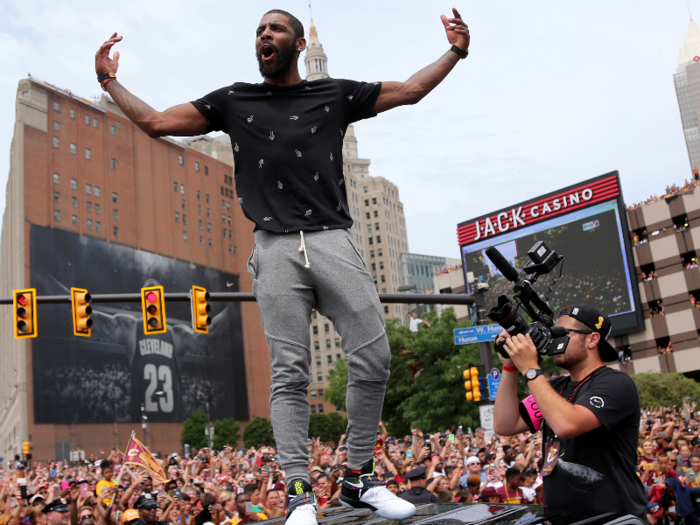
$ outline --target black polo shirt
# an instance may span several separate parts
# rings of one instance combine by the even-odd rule
[[[237,83],[217,90],[192,103],[207,120],[207,132],[221,130],[230,136],[234,156],[236,193],[245,215],[256,224],[256,228],[278,233],[348,228],[353,224],[347,201],[343,171],[343,140],[348,124],[375,116],[374,108],[382,84],[327,78],[288,86],[276,86],[265,83],[257,84]]]
[[[422,487],[414,487],[403,492],[399,494],[399,497],[403,499],[412,503],[434,503],[437,499],[435,495]]]

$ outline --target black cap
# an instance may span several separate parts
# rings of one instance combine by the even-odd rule
[[[424,466],[420,466],[413,469],[406,474],[406,478],[410,480],[419,479],[425,477],[426,473],[426,469]]]
[[[700,437],[698,436],[696,436],[691,442],[692,445],[697,446],[695,445],[700,445]]]
[[[155,508],[159,507],[153,495],[149,493],[143,493],[137,500],[134,505],[135,509],[146,509],[146,510]]]
[[[561,310],[558,315],[566,315],[576,319],[595,332],[602,336],[598,345],[600,357],[603,362],[610,362],[618,360],[618,354],[612,346],[607,341],[612,328],[612,324],[608,317],[596,308],[590,305],[576,304]]]
[[[57,498],[49,503],[44,507],[42,511],[44,514],[48,514],[50,512],[69,512],[70,509],[68,500],[64,498]]]

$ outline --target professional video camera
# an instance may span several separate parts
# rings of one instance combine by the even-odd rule
[[[487,315],[493,321],[497,322],[512,336],[519,334],[529,334],[537,349],[541,361],[541,355],[555,355],[565,353],[569,340],[565,328],[555,326],[554,314],[546,302],[532,287],[540,276],[550,273],[564,260],[564,256],[559,255],[553,250],[549,249],[543,241],[539,241],[527,252],[531,261],[522,270],[529,276],[525,279],[521,279],[517,271],[494,246],[487,248],[485,253],[505,278],[514,283],[514,295],[518,306],[513,306],[507,296],[501,295],[498,299],[498,306],[491,308]],[[533,323],[527,323],[518,311],[522,307],[532,319]],[[509,357],[502,344],[495,344],[495,350],[505,357]]]

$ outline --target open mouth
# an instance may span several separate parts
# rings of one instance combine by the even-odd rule
[[[270,44],[263,44],[261,48],[261,54],[263,61],[268,62],[272,60],[276,55],[276,49]]]

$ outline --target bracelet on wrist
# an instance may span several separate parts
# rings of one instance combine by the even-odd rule
[[[518,371],[517,367],[513,366],[503,365],[502,370],[508,372],[518,372]]]
[[[468,50],[463,50],[455,45],[454,45],[450,48],[450,52],[451,51],[458,55],[460,59],[464,59],[468,56],[469,52]]]

